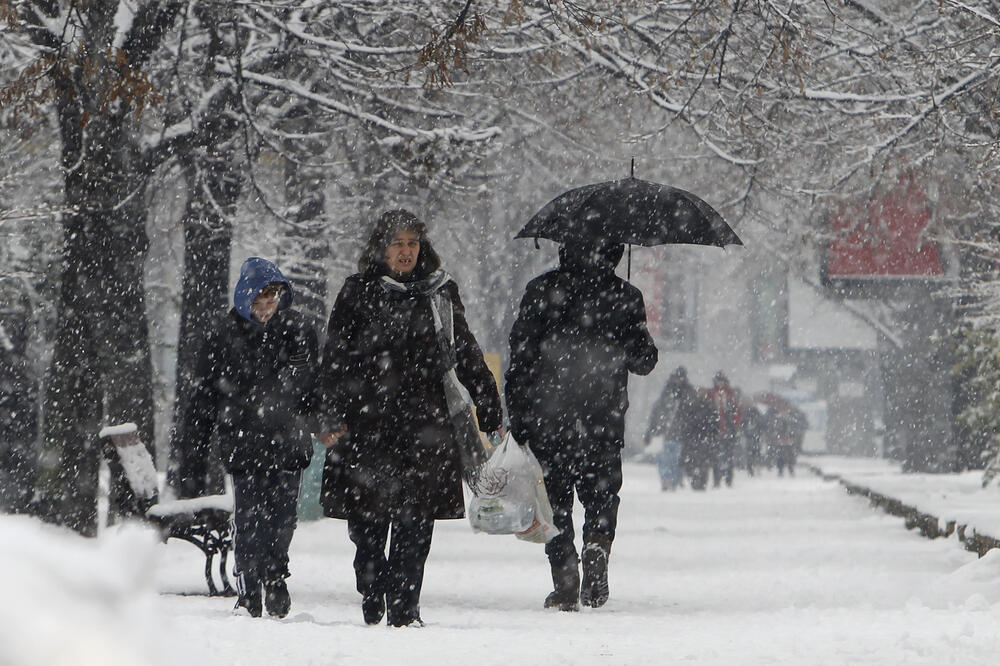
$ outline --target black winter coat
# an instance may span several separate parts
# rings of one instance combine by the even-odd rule
[[[714,449],[717,430],[717,416],[708,398],[688,383],[679,393],[680,408],[678,414],[679,439],[682,443],[682,458],[686,467],[692,468],[708,468],[714,460]]]
[[[329,422],[345,422],[349,431],[328,452],[324,472],[321,502],[327,517],[377,519],[395,518],[404,510],[435,518],[462,518],[464,511],[459,459],[444,393],[443,372],[449,365],[449,354],[443,351],[434,326],[429,294],[386,290],[375,271],[349,277],[340,291],[330,317],[321,370],[321,408]],[[456,284],[449,279],[442,288],[452,302],[457,376],[472,396],[482,432],[496,430],[501,424],[502,410],[496,383],[467,324]]]
[[[657,351],[647,329],[644,303],[640,290],[614,274],[614,264],[595,264],[574,256],[563,248],[560,268],[542,275],[528,283],[510,337],[510,364],[506,374],[506,397],[512,434],[518,442],[530,444],[533,449],[543,448],[552,434],[571,430],[578,419],[586,425],[588,433],[600,433],[601,445],[624,446],[624,418],[627,406],[627,373],[646,375],[653,369],[657,360]]]
[[[206,441],[217,428],[220,458],[228,473],[241,473],[267,469],[298,470],[308,466],[312,451],[310,415],[313,407],[315,367],[318,347],[315,333],[298,312],[280,309],[265,326],[245,319],[234,308],[211,328],[204,354],[199,364],[188,432],[199,441]]]

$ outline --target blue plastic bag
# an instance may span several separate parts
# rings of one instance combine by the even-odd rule
[[[322,477],[327,449],[313,436],[313,452],[310,464],[302,473],[297,510],[297,515],[300,520],[316,520],[322,517],[322,508],[320,504],[320,499],[322,484]]]

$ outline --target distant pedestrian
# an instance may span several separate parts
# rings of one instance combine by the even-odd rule
[[[686,368],[679,366],[669,377],[659,398],[651,410],[649,423],[645,436],[645,443],[656,461],[662,490],[674,490],[681,485],[684,473],[682,455],[690,436],[688,418],[689,405],[686,389],[690,388]]]
[[[766,421],[764,416],[758,408],[751,401],[743,402],[742,433],[746,451],[746,468],[749,475],[753,476],[762,463],[762,452],[761,447],[766,428]]]
[[[702,492],[706,489],[709,477],[715,458],[715,440],[717,428],[717,420],[715,412],[708,399],[707,390],[694,387],[688,379],[679,383],[676,388],[680,405],[678,426],[681,430],[682,445],[681,464],[693,490]]]
[[[562,243],[559,267],[528,282],[510,337],[510,366],[506,373],[506,394],[512,434],[518,442],[528,445],[540,462],[559,534],[546,544],[554,588],[543,605],[569,611],[583,605],[600,608],[609,598],[608,559],[615,535],[622,477],[621,450],[623,446],[628,373],[647,375],[655,365],[658,353],[646,328],[645,306],[640,291],[614,274],[623,253],[623,244]],[[584,509],[582,564],[582,583],[572,515],[575,491]]]
[[[713,487],[719,487],[723,479],[728,487],[733,485],[735,455],[740,435],[741,417],[739,404],[729,380],[723,372],[719,371],[713,378],[713,385],[707,395],[716,413],[716,432],[714,445],[713,474]]]
[[[502,408],[496,384],[468,324],[456,282],[443,270],[423,222],[410,212],[400,209],[385,212],[375,224],[358,264],[359,272],[346,279],[331,313],[322,363],[320,411],[328,421],[320,439],[329,449],[324,470],[321,502],[326,516],[347,520],[348,535],[356,547],[354,566],[364,622],[377,625],[385,615],[390,626],[421,625],[420,596],[435,520],[464,517],[461,464],[446,393],[458,380],[476,404],[479,428],[486,433],[501,428]]]
[[[285,580],[289,575],[289,548],[296,525],[296,511],[301,470],[308,466],[312,450],[309,420],[312,409],[314,367],[317,360],[317,337],[304,318],[290,308],[294,296],[290,284],[272,262],[254,256],[244,262],[234,293],[234,307],[207,331],[207,346],[198,364],[188,432],[199,441],[207,441],[216,428],[223,466],[232,477],[234,492],[234,515],[235,570],[239,595],[237,606],[246,608],[252,617],[260,617],[263,605],[271,616],[284,617],[289,611],[291,602]]]
[[[793,476],[798,454],[801,452],[805,433],[808,428],[808,420],[804,413],[796,407],[790,405],[786,408],[772,408],[768,414],[768,428],[773,449],[773,457],[779,476],[783,476],[786,469]]]

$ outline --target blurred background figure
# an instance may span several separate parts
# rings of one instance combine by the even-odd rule
[[[761,447],[762,439],[766,427],[766,423],[764,415],[751,400],[744,400],[740,395],[740,401],[743,411],[741,421],[741,429],[743,442],[745,449],[745,463],[748,474],[753,476],[762,463],[762,452]]]
[[[768,413],[768,428],[773,449],[773,460],[778,472],[779,476],[783,476],[786,469],[793,476],[798,454],[801,452],[805,433],[808,428],[808,420],[803,412],[789,403],[785,408],[777,407],[770,409]]]
[[[694,422],[692,411],[695,405],[693,388],[688,378],[686,368],[680,365],[669,377],[659,398],[652,408],[650,419],[645,438],[646,449],[656,462],[661,483],[661,489],[665,491],[675,490],[682,484],[684,473],[684,451],[691,448],[689,442],[697,436],[691,427]]]
[[[726,375],[720,370],[713,379],[713,385],[707,396],[715,411],[716,421],[712,469],[714,487],[719,487],[723,479],[727,486],[732,486],[735,453],[740,436],[741,419],[740,408],[733,389]]]

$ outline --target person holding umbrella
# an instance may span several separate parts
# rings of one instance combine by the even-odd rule
[[[615,534],[622,476],[621,450],[624,445],[624,419],[627,406],[627,373],[648,374],[657,362],[657,351],[647,330],[644,301],[638,289],[614,274],[625,247],[620,243],[577,241],[560,245],[560,267],[533,280],[528,284],[510,335],[510,364],[505,376],[511,433],[518,442],[528,446],[540,462],[559,534],[546,544],[554,588],[543,605],[564,610],[577,610],[579,603],[598,608],[609,599],[608,560]],[[572,515],[574,490],[584,507],[582,588]]]
[[[580,603],[594,608],[604,605],[609,597],[608,560],[615,534],[622,476],[621,451],[623,447],[628,373],[647,375],[657,363],[657,350],[646,327],[645,305],[640,291],[614,273],[627,245],[693,244],[721,246],[743,244],[719,214],[697,196],[680,189],[632,177],[577,187],[556,197],[536,213],[515,237],[553,240],[559,243],[560,267],[529,281],[510,335],[510,362],[505,378],[511,433],[519,443],[528,445],[542,465],[545,484],[560,533],[545,545],[555,589],[545,598],[544,607],[578,611]],[[572,517],[574,491],[584,508],[582,585]]]

